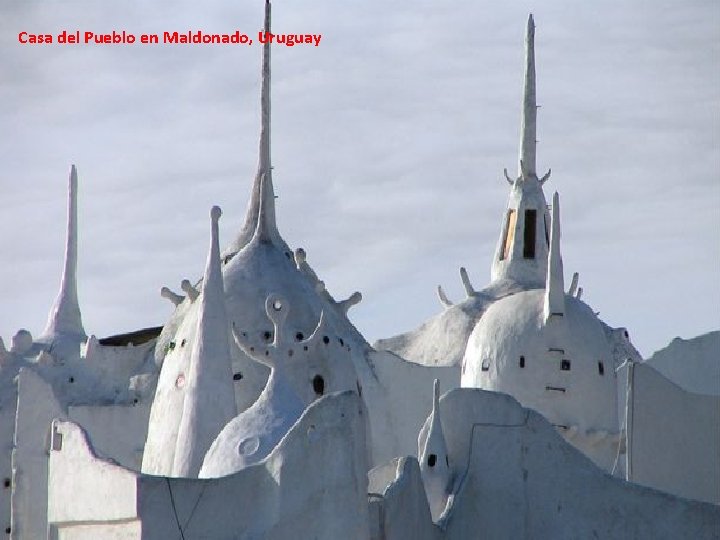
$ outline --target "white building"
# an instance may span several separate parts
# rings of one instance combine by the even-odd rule
[[[0,469],[5,488],[0,492],[0,515],[9,537],[20,539],[301,538],[454,539],[483,537],[714,538],[720,528],[718,455],[720,434],[715,416],[720,398],[694,395],[677,387],[640,361],[624,330],[607,327],[581,299],[576,276],[566,294],[560,252],[560,199],[555,195],[550,216],[535,166],[535,95],[533,23],[529,21],[520,172],[514,180],[488,287],[477,292],[461,270],[468,298],[453,305],[439,289],[444,311],[417,331],[383,341],[394,353],[371,347],[348,319],[348,309],[360,300],[360,293],[336,302],[309,264],[304,249],[291,250],[276,227],[270,146],[270,46],[263,47],[259,162],[243,229],[222,253],[218,231],[219,207],[211,209],[210,246],[203,278],[182,283],[183,296],[163,287],[161,294],[177,307],[165,326],[101,340],[86,335],[80,313],[76,275],[78,176],[74,166],[70,174],[67,246],[61,290],[41,339],[34,340],[26,330],[16,333],[9,351],[0,345]],[[617,463],[628,479],[663,489],[663,493],[610,476],[586,457],[608,470]],[[656,455],[652,445],[676,445],[681,440],[685,448]],[[266,2],[265,30],[270,30],[270,4]]]

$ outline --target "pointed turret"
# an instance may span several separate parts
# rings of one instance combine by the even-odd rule
[[[565,297],[564,288],[563,265],[561,254],[560,245],[561,234],[560,229],[560,213],[559,196],[556,191],[553,196],[552,217],[550,239],[550,248],[548,258],[548,269],[546,282],[544,306],[544,313],[546,323],[552,316],[563,316],[565,312]]]
[[[191,355],[182,415],[179,427],[172,475],[182,477],[197,477],[205,455],[214,440],[226,424],[237,415],[229,342],[229,328],[226,310],[219,247],[218,223],[221,213],[220,207],[214,206],[211,211],[211,241],[201,292],[197,331]]]
[[[50,312],[46,326],[41,339],[51,341],[59,335],[63,335],[78,338],[78,342],[86,340],[86,335],[83,327],[77,292],[77,266],[78,244],[77,209],[77,192],[78,184],[76,167],[72,164],[69,177],[67,230],[64,268],[61,283],[60,291]]]
[[[526,288],[542,287],[545,280],[548,243],[548,234],[547,225],[549,218],[542,186],[549,177],[550,170],[539,180],[536,171],[536,147],[537,117],[535,59],[534,42],[535,28],[533,16],[529,15],[526,33],[526,51],[519,159],[519,176],[513,180],[505,169],[505,176],[512,187],[507,211],[502,224],[501,231],[491,271],[491,280],[510,280]]]
[[[433,388],[433,406],[427,431],[422,431],[419,438],[418,453],[422,477],[433,520],[436,521],[442,514],[446,506],[451,477],[448,453],[440,416],[439,399],[439,380],[435,378]]]
[[[526,37],[526,55],[523,97],[523,105],[521,121],[521,136],[518,175],[522,177],[529,177],[536,176],[536,129],[537,115],[536,92],[535,65],[534,40],[535,28],[533,17],[530,13],[527,24]]]
[[[266,40],[263,45],[262,58],[261,99],[261,123],[259,147],[258,169],[256,174],[247,208],[245,221],[237,238],[223,253],[223,259],[231,257],[245,246],[255,234],[261,214],[264,214],[267,227],[267,235],[269,239],[283,249],[288,249],[277,229],[275,214],[275,197],[272,179],[271,148],[271,60],[270,41]],[[266,0],[265,7],[264,31],[267,35],[271,30],[271,3]]]

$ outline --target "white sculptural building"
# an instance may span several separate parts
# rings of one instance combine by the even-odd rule
[[[362,299],[360,293],[336,301],[310,265],[305,250],[290,248],[276,226],[271,154],[270,44],[263,45],[259,160],[242,229],[223,251],[219,233],[220,207],[210,209],[210,238],[204,276],[181,282],[182,295],[164,286],[160,294],[174,304],[174,313],[163,326],[103,339],[85,333],[78,300],[78,172],[70,170],[66,253],[60,291],[43,334],[35,340],[26,329],[15,333],[9,351],[0,341],[0,476],[0,519],[10,539],[194,539],[321,538],[325,539],[602,538],[715,538],[720,527],[720,429],[717,418],[720,397],[685,390],[642,361],[623,328],[610,328],[583,300],[576,273],[566,288],[563,268],[559,195],[548,206],[543,190],[550,173],[537,177],[534,21],[528,20],[519,169],[517,179],[504,172],[511,191],[487,287],[476,291],[463,267],[460,273],[468,297],[455,305],[439,287],[442,311],[417,329],[370,345],[348,319],[348,310]],[[265,4],[265,30],[270,31],[270,3]]]

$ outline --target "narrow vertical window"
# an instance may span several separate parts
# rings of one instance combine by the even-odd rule
[[[516,210],[510,209],[507,213],[505,228],[503,235],[503,246],[500,255],[500,261],[510,257],[514,240],[516,220]]]
[[[523,257],[527,259],[534,259],[535,257],[537,211],[534,209],[526,209],[524,216]]]
[[[481,365],[481,370],[484,371],[489,371],[490,364],[490,360],[488,359],[484,359]]]
[[[598,364],[598,371],[599,375],[603,376],[604,374],[604,363],[601,361],[599,361]]]
[[[546,244],[549,248],[549,229],[547,217],[547,214],[544,213],[543,217],[544,231],[545,238],[546,242]]]
[[[561,362],[561,370],[566,371],[570,371],[571,367],[571,365],[570,360],[564,359]]]
[[[524,368],[525,366],[525,358],[524,356],[520,356],[519,361],[519,366],[520,368]]]

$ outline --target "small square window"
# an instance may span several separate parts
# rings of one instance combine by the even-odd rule
[[[485,372],[488,371],[489,371],[490,364],[490,360],[488,359],[484,359],[481,366],[481,370]]]
[[[571,363],[570,360],[566,359],[563,359],[561,362],[561,370],[564,371],[570,371],[571,367]]]

